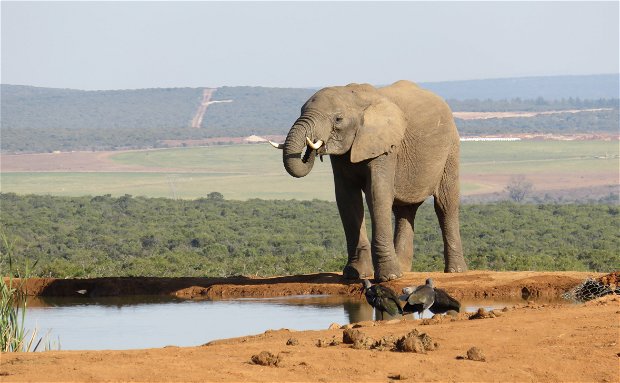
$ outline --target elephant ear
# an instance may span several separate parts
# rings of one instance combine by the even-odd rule
[[[363,122],[356,134],[351,150],[351,162],[356,163],[368,159],[377,157],[385,153],[391,152],[399,145],[403,138],[407,124],[407,122],[400,108],[389,100],[383,99],[377,103],[373,103],[364,111]]]

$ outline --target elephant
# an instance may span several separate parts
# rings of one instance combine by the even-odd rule
[[[342,275],[348,279],[361,279],[373,277],[379,282],[401,278],[403,271],[410,271],[413,257],[414,221],[417,209],[430,196],[434,196],[434,208],[440,224],[444,246],[444,272],[463,272],[467,270],[461,243],[459,224],[459,160],[460,140],[450,108],[442,98],[410,81],[402,80],[379,89],[368,84],[353,84],[323,88],[314,94],[301,108],[301,114],[290,129],[284,144],[271,143],[283,151],[283,163],[286,170],[292,177],[304,177],[313,167],[316,156],[330,155],[335,187],[336,201],[346,237],[348,260]],[[370,214],[373,240],[369,242],[364,217],[363,194]],[[392,228],[392,213],[395,219],[395,229]]]

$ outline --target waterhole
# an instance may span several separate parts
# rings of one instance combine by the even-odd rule
[[[47,335],[46,340],[54,349],[71,350],[87,350],[155,348],[170,346],[199,346],[212,340],[258,334],[270,329],[313,330],[327,329],[334,322],[341,325],[379,318],[365,301],[347,297],[325,296],[298,296],[273,298],[222,300],[184,300],[172,297],[148,296],[127,296],[123,297],[80,298],[48,297],[33,298],[29,303],[26,319],[26,329],[37,328],[40,335]],[[491,309],[512,306],[515,302],[480,301],[476,302],[463,302],[462,311],[475,311],[480,307]],[[432,317],[432,313],[425,311],[422,318]],[[413,319],[412,314],[405,317]]]

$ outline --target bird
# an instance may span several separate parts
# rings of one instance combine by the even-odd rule
[[[436,295],[432,279],[428,278],[426,281],[425,285],[421,285],[416,287],[407,287],[403,288],[403,295],[400,296],[399,299],[406,302],[405,306],[403,308],[403,312],[408,313],[412,313],[417,312],[419,317],[421,318],[423,312],[434,304]]]
[[[457,312],[460,312],[461,303],[451,296],[443,289],[435,288],[435,299],[433,304],[428,309],[434,314],[441,314],[445,313],[450,310],[453,310]]]
[[[398,314],[404,314],[400,304],[399,299],[395,292],[389,288],[379,285],[372,285],[368,279],[364,279],[363,284],[363,291],[369,304],[381,313],[381,320],[383,320],[385,311],[391,316],[395,316]]]

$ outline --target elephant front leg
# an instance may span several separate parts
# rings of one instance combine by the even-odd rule
[[[369,208],[372,221],[372,257],[375,274],[375,280],[384,281],[396,279],[402,276],[402,270],[394,246],[392,228],[392,209],[394,198],[394,185],[395,155],[386,154],[372,160],[369,167],[370,173],[365,189],[367,204]]]
[[[336,176],[337,172],[334,172],[335,177],[336,199],[346,238],[348,259],[347,263],[343,270],[343,276],[347,279],[358,279],[371,278],[373,275],[373,269],[371,259],[371,248],[366,231],[362,193],[360,189],[353,187],[352,183],[347,183],[344,178]]]

